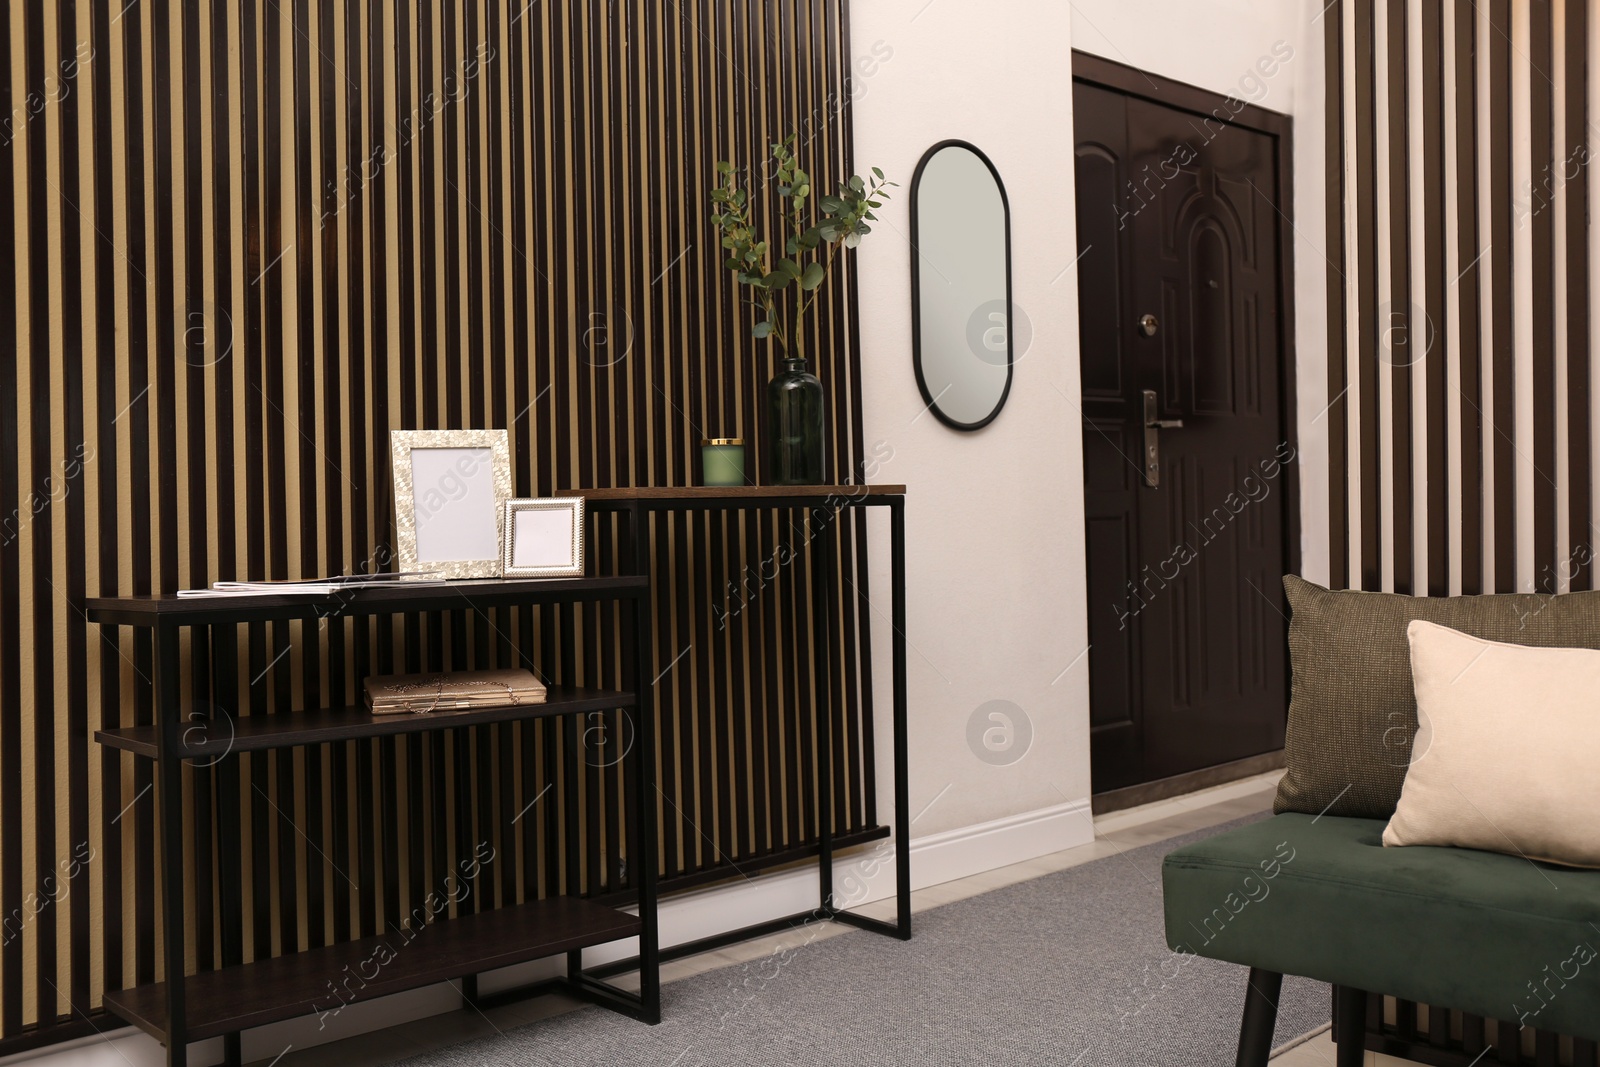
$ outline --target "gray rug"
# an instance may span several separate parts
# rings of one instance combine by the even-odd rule
[[[520,1067],[717,1067],[774,1063],[827,1067],[1033,1065],[1056,1067],[1226,1067],[1234,1062],[1246,970],[1198,958],[1175,959],[1164,945],[1159,872],[1162,857],[1176,847],[1229,828],[1221,827],[1126,852],[916,915],[913,940],[905,943],[859,931],[794,947],[747,964],[707,973],[664,986],[662,1024],[651,1028],[592,1007],[406,1061],[410,1066],[513,1065]],[[1281,1045],[1328,1022],[1328,986],[1292,978],[1285,980],[1275,1043]]]

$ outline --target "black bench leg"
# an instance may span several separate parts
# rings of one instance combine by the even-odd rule
[[[1253,967],[1249,973],[1236,1062],[1237,1067],[1267,1067],[1272,1049],[1279,1000],[1283,975]]]
[[[1367,997],[1365,992],[1348,987],[1336,986],[1334,990],[1334,1015],[1333,1034],[1337,1047],[1336,1067],[1361,1067],[1365,1059],[1365,1050]]]

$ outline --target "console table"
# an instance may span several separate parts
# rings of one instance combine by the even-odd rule
[[[92,624],[151,628],[155,633],[154,724],[97,731],[96,741],[156,761],[166,982],[105,993],[105,1008],[164,1042],[171,1067],[186,1065],[188,1043],[222,1035],[228,1064],[240,1063],[240,1030],[322,1011],[327,979],[381,958],[383,964],[342,1002],[349,1003],[461,978],[468,1001],[477,1002],[477,974],[562,953],[567,956],[566,992],[654,1024],[660,1018],[652,692],[641,665],[650,645],[649,584],[645,577],[612,577],[400,583],[321,596],[258,594],[180,598],[172,595],[89,599],[86,614]],[[251,752],[621,709],[636,716],[628,843],[638,915],[576,896],[553,897],[452,918],[429,917],[425,936],[402,941],[403,931],[242,963],[240,843],[234,834],[220,835],[222,969],[184,974],[186,932],[182,761],[203,759],[215,765],[229,787],[218,789],[218,816],[226,826],[239,824],[238,754]],[[225,732],[183,718],[180,643],[182,627],[604,601],[634,605],[633,626],[624,625],[623,690],[550,686],[546,703],[414,714],[373,714],[362,706],[238,717]],[[597,970],[583,968],[583,949],[636,936],[639,941],[639,994],[602,982]],[[234,667],[229,655],[218,669],[231,687]]]
[[[818,485],[810,486],[640,487],[561,490],[557,496],[583,496],[590,512],[626,515],[634,576],[650,574],[649,515],[660,511],[741,511],[798,508],[814,512],[880,507],[889,509],[891,543],[891,620],[892,638],[894,841],[897,910],[895,922],[885,922],[836,907],[833,897],[833,812],[831,715],[826,707],[819,709],[819,795],[821,805],[819,865],[820,895],[819,908],[662,950],[664,960],[684,956],[824,918],[906,940],[911,936],[906,674],[907,662],[905,570],[905,485]],[[814,616],[824,628],[831,618],[832,538],[812,536],[822,580],[813,582]],[[824,682],[832,678],[831,644],[824,629],[819,667]],[[817,685],[818,696],[834,692],[830,683]],[[614,964],[599,973],[613,973],[624,965]]]

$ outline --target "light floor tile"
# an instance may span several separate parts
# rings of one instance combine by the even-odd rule
[[[1324,1032],[1305,1043],[1288,1050],[1273,1059],[1273,1067],[1336,1067],[1336,1049],[1330,1033]],[[1365,1054],[1364,1067],[1414,1067],[1413,1062],[1374,1052],[1369,1051]]]

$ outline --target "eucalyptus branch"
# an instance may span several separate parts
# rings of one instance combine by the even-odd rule
[[[752,333],[757,340],[772,338],[787,355],[794,356],[804,338],[805,318],[815,305],[819,290],[842,249],[854,249],[876,220],[873,210],[881,207],[894,183],[886,181],[882,171],[874,167],[868,180],[853,175],[836,195],[819,197],[808,215],[813,193],[811,177],[799,166],[793,152],[794,136],[771,146],[783,249],[774,266],[775,250],[756,234],[751,195],[736,184],[732,163],[720,162],[716,165],[718,180],[710,195],[716,209],[711,217],[728,257],[724,265],[735,273],[738,283],[753,290],[749,303],[760,308],[764,318],[756,324]],[[792,312],[792,339],[789,321],[785,322],[784,310]]]

